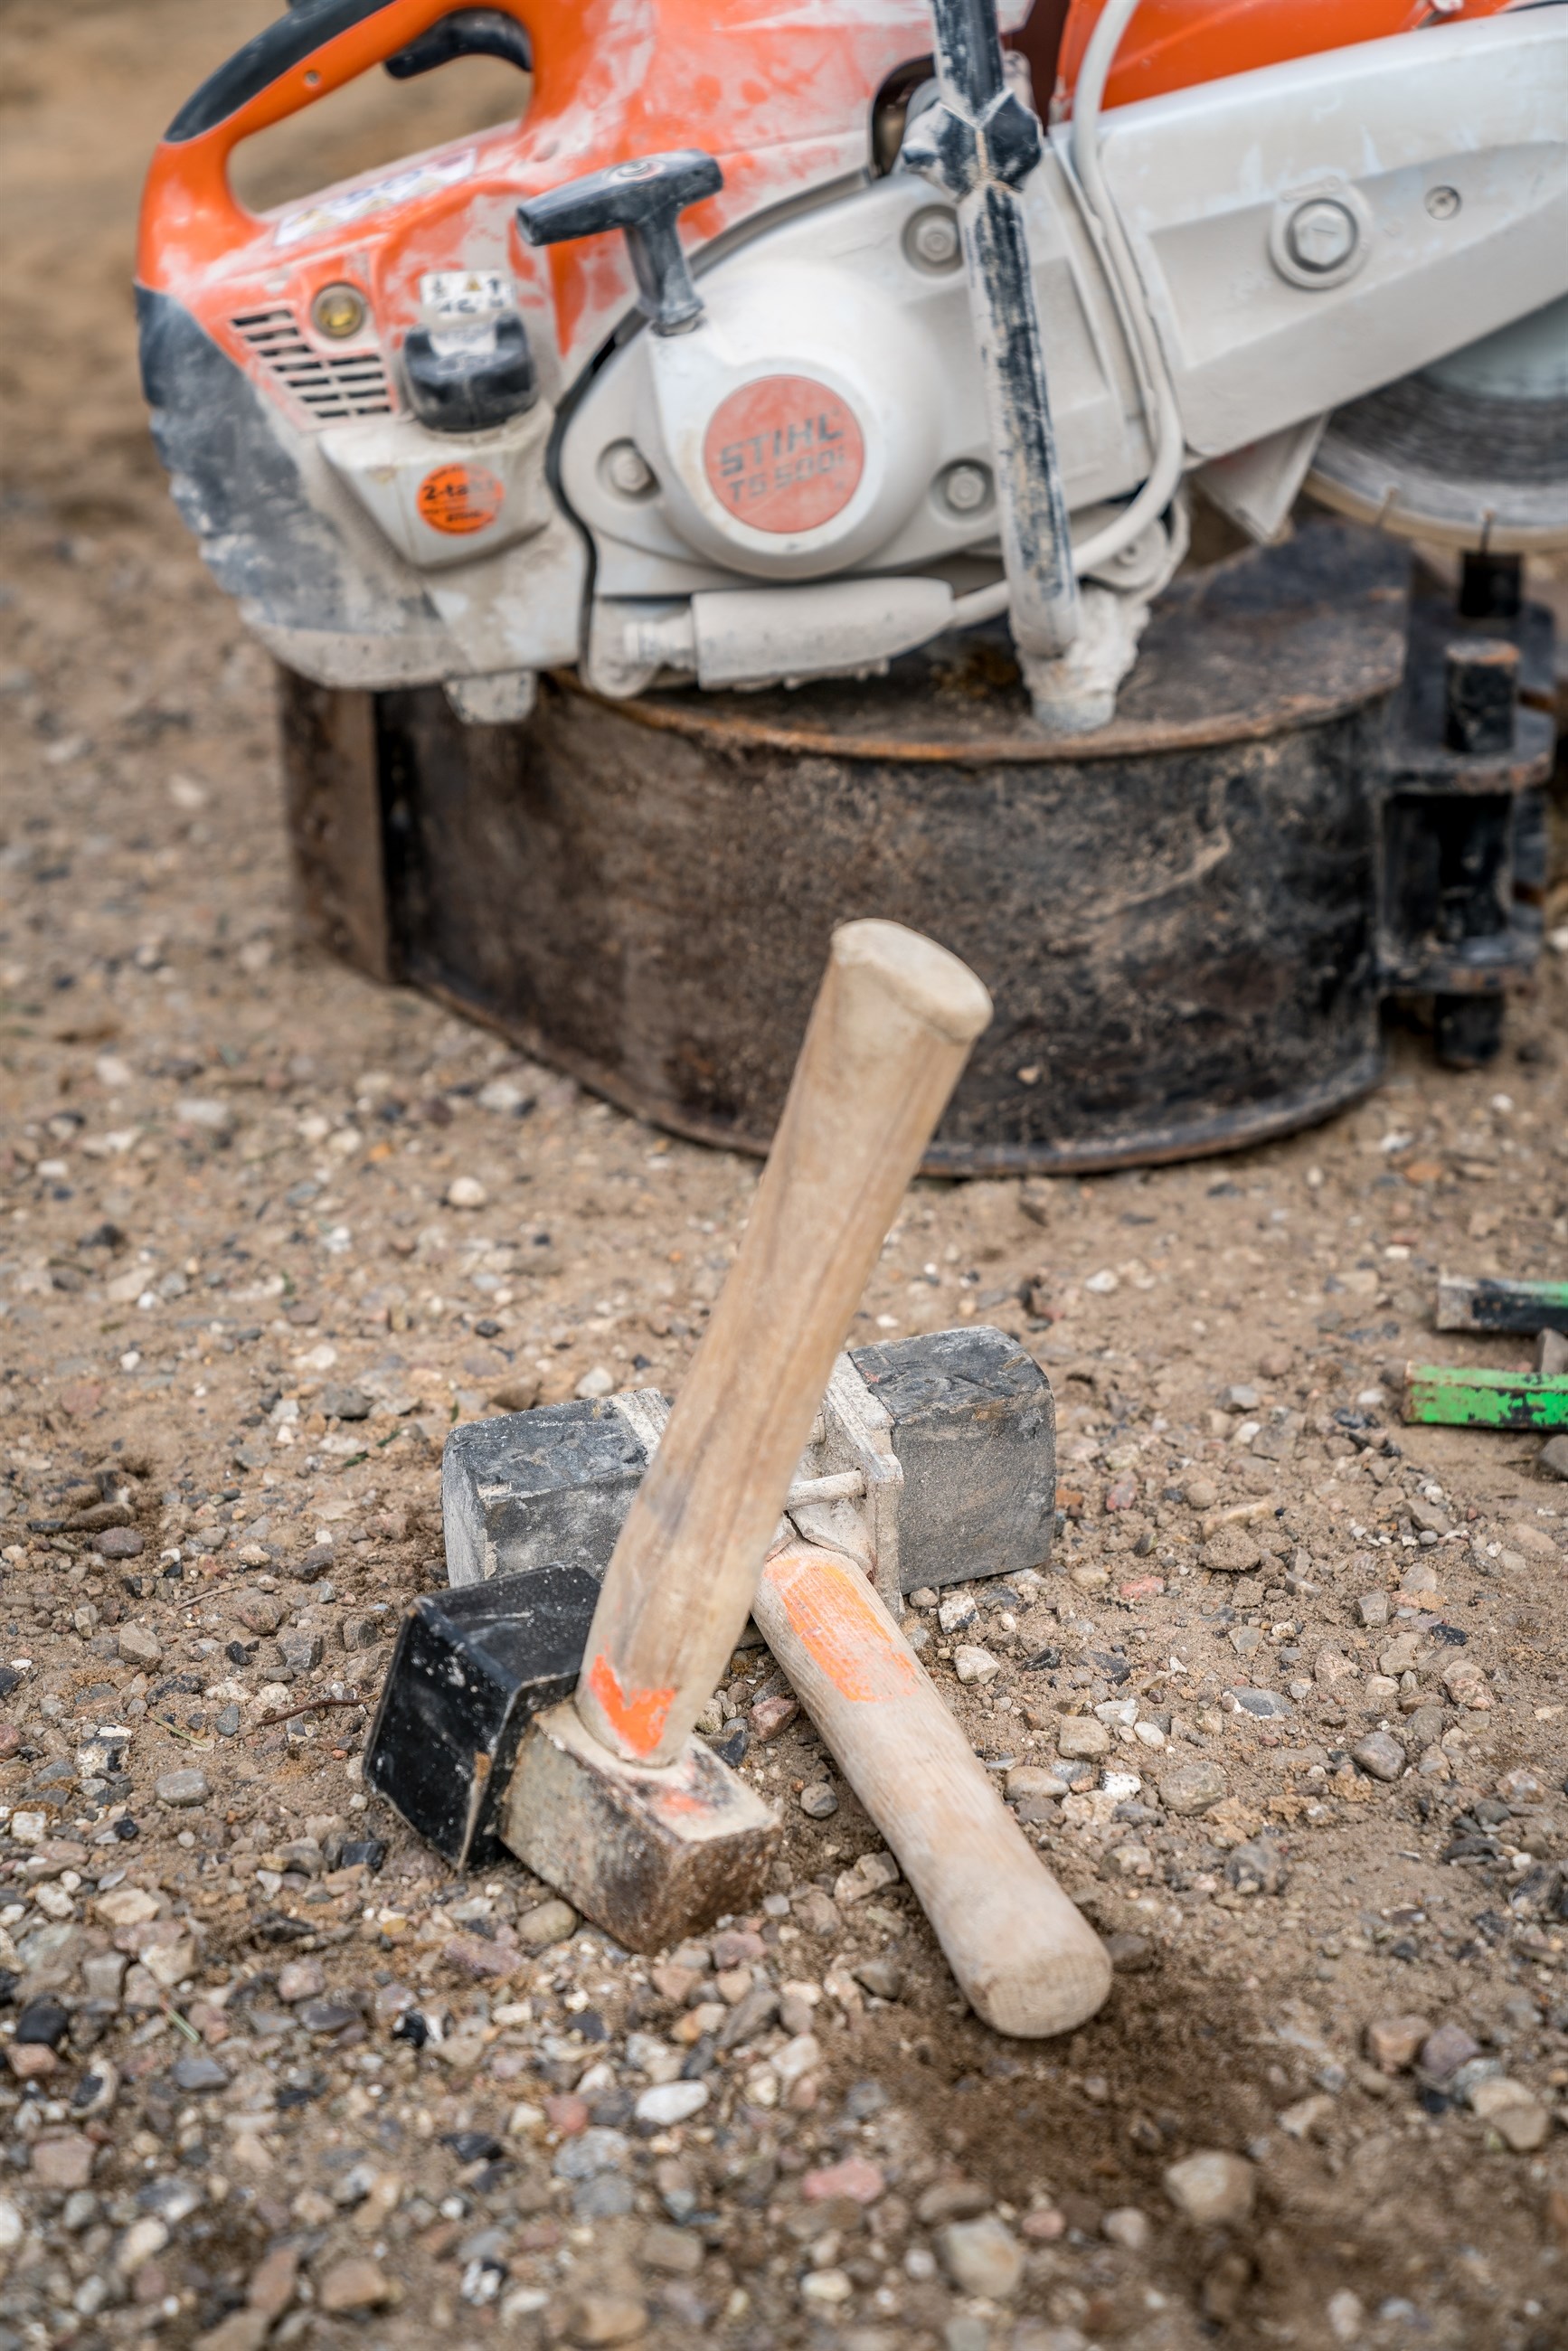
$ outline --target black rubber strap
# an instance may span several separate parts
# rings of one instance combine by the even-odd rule
[[[392,5],[394,0],[301,0],[287,14],[267,27],[221,66],[180,109],[164,135],[167,142],[183,142],[210,131],[332,39]]]

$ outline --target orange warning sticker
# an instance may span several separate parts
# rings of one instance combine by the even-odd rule
[[[467,535],[482,529],[496,518],[505,500],[505,484],[486,467],[453,462],[435,468],[420,484],[417,495],[417,511],[427,525],[446,535]]]
[[[835,517],[852,498],[864,471],[864,443],[859,423],[848,402],[823,383],[805,376],[780,374],[757,380],[729,395],[714,413],[704,439],[704,466],[709,486],[729,514],[756,528],[774,535],[811,531]]]

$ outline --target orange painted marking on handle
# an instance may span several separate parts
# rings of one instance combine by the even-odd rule
[[[807,1559],[785,1551],[768,1562],[763,1573],[775,1584],[792,1628],[809,1655],[841,1695],[853,1701],[874,1702],[898,1696],[918,1680],[918,1668],[892,1629],[877,1614],[862,1577],[848,1562],[814,1552]]]
[[[617,1738],[638,1754],[646,1755],[656,1750],[676,1693],[673,1687],[625,1693],[605,1652],[598,1653],[588,1674],[588,1685]]]

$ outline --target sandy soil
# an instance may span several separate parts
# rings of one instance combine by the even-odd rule
[[[268,667],[195,564],[147,445],[134,378],[128,278],[136,180],[159,128],[205,69],[265,19],[251,5],[11,5],[0,25],[0,1025],[3,1436],[0,1977],[0,2344],[345,2344],[617,2342],[848,2351],[1182,2351],[1204,2342],[1550,2351],[1568,2335],[1568,1988],[1563,1985],[1564,1489],[1540,1475],[1532,1440],[1401,1428],[1392,1374],[1407,1356],[1523,1364],[1528,1347],[1431,1333],[1436,1268],[1552,1274],[1568,1238],[1563,962],[1551,956],[1491,1072],[1446,1075],[1410,1032],[1378,1097],[1327,1129],[1224,1164],[1085,1183],[915,1186],[864,1302],[863,1333],[996,1322],[1046,1364],[1061,1416],[1062,1526],[1051,1571],[952,1639],[925,1614],[934,1673],[988,1761],[1054,1766],[1063,1719],[1132,1698],[1105,1761],[1142,1782],[1132,1798],[1031,1795],[1031,1831],[1121,1960],[1106,2011],[1064,2046],[1005,2043],[967,2016],[907,1892],[842,1882],[879,1839],[799,1722],[745,1762],[789,1815],[788,1859],[767,1912],[653,1969],[559,1928],[520,1870],[460,1887],[361,1786],[357,1750],[401,1603],[442,1578],[437,1490],[444,1431],[500,1395],[566,1396],[586,1374],[675,1389],[733,1248],[755,1171],[653,1134],[413,997],[381,991],[294,944]],[[309,155],[284,145],[249,184],[272,194],[388,152],[366,99]],[[710,2089],[693,2121],[651,2134],[633,2104],[674,2052]],[[1205,2148],[1230,2154],[1228,2216],[1184,2215],[1169,2168]],[[433,137],[497,111],[494,81],[441,93]],[[772,1985],[782,2007],[729,2049],[715,2020]],[[1213,1775],[1207,1811],[1166,1804],[1160,1784],[1197,1765]],[[999,1670],[962,1689],[943,1650],[983,1641]],[[1381,1723],[1398,1744],[1387,1780],[1351,1760]],[[725,1706],[745,1716],[760,1667],[739,1654]],[[826,1779],[839,1810],[811,1821],[794,1798]],[[1236,1688],[1278,1694],[1274,1717],[1236,1707]]]

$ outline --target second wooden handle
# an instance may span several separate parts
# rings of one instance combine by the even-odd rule
[[[664,1765],[678,1754],[746,1622],[758,1573],[832,1365],[883,1241],[991,1004],[970,969],[935,943],[892,923],[856,922],[839,928],[740,1250],[613,1551],[590,1635],[576,1703],[589,1730],[628,1760]]]
[[[766,1562],[752,1605],[758,1626],[861,1801],[895,1854],[967,1999],[986,2022],[1009,2035],[1040,2037],[1072,2029],[1098,2010],[1111,1987],[1111,1961],[1097,1935],[1030,1845],[876,1592],[852,1562],[815,1546],[797,1543],[778,1551]]]

